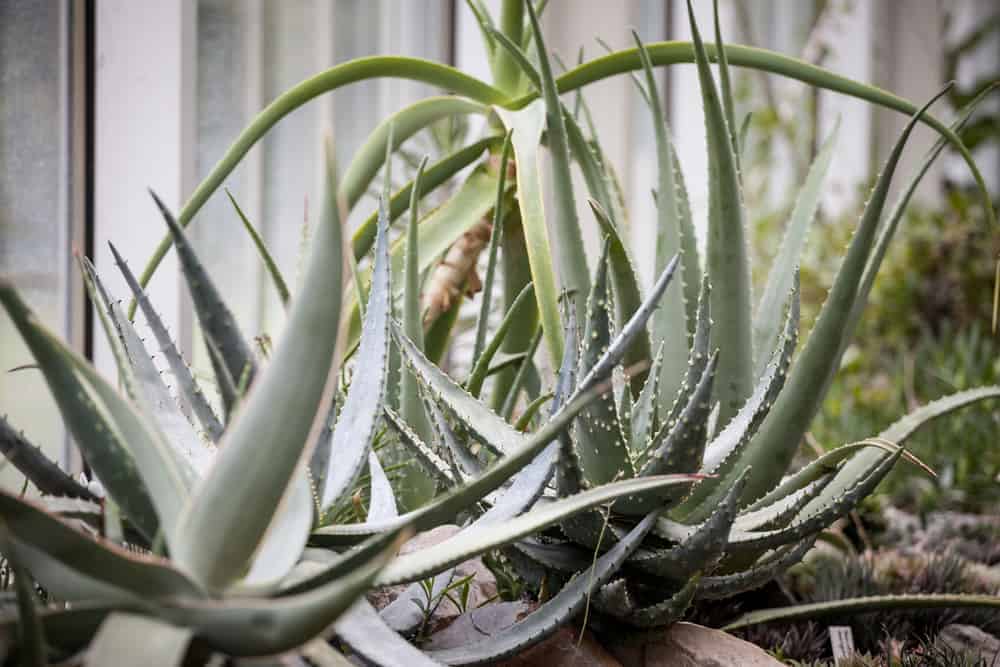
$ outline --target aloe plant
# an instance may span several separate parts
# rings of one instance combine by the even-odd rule
[[[1,550],[64,605],[37,609],[21,594],[21,614],[0,619],[7,630],[21,622],[25,656],[38,656],[40,646],[109,656],[138,630],[158,639],[165,655],[181,655],[192,640],[236,656],[295,651],[336,660],[327,642],[309,642],[328,627],[353,651],[378,664],[472,664],[512,655],[545,638],[578,612],[605,627],[662,625],[682,617],[692,600],[719,598],[758,585],[798,560],[821,530],[870,491],[904,453],[903,442],[921,423],[971,403],[1000,396],[1000,387],[962,392],[908,416],[876,438],[842,446],[786,477],[794,452],[829,385],[903,210],[925,169],[947,143],[960,150],[981,186],[979,172],[955,132],[967,114],[949,127],[904,99],[778,54],[720,43],[704,45],[692,18],[693,41],[642,45],[582,64],[556,79],[532,3],[504,0],[498,31],[487,11],[473,0],[496,79],[492,86],[441,64],[380,55],[339,65],[278,96],[245,130],[175,218],[157,199],[169,232],[139,279],[112,248],[134,298],[129,314],[112,298],[87,260],[80,259],[87,285],[116,355],[123,396],[41,325],[9,284],[0,282],[0,300],[28,345],[106,498],[70,479],[5,423],[0,428],[1,449],[47,495],[35,502],[0,492]],[[763,296],[753,309],[728,71],[729,64],[776,73],[912,115],[878,180],[819,322],[799,354],[797,264],[834,142],[824,148],[803,190]],[[339,180],[331,163],[324,213],[301,289],[292,295],[263,241],[233,201],[290,313],[285,333],[266,360],[254,354],[183,231],[251,147],[282,117],[321,94],[360,80],[387,75],[425,81],[458,94],[414,103],[378,125]],[[613,171],[596,137],[559,98],[605,77],[637,71],[656,129],[658,168],[656,282],[641,289],[621,227],[625,213]],[[501,632],[464,648],[423,654],[402,638],[420,623],[404,607],[426,593],[420,582],[433,576],[432,590],[447,590],[458,562],[500,548],[525,577],[559,589],[538,610]],[[492,230],[470,374],[459,383],[436,364],[450,339],[458,302],[430,322],[421,314],[420,276],[484,220]],[[703,93],[712,178],[706,259],[699,258],[683,178],[659,102],[652,68],[686,62],[697,65]],[[221,411],[200,387],[142,290],[170,245],[176,248],[209,354]],[[491,117],[485,136],[416,169],[413,180],[391,193],[390,158],[409,138],[441,120],[475,114]],[[885,213],[888,189],[906,138],[919,121],[942,135],[894,209]],[[432,491],[400,509],[394,489],[374,447],[389,440],[406,449]],[[580,168],[604,247],[592,274],[587,269],[571,171]],[[441,544],[389,561],[401,533],[430,529],[443,522],[463,522],[463,530]],[[377,209],[345,244],[341,224],[382,170],[385,184]],[[140,308],[176,386],[168,388],[128,316]],[[378,613],[361,595],[369,586],[412,583],[396,603]],[[547,217],[540,156],[549,151],[555,210]],[[448,182],[454,194],[433,210],[420,203]],[[489,325],[496,284],[505,316],[495,330]],[[406,234],[390,244],[390,225],[408,210]],[[367,467],[368,507],[355,501]],[[709,64],[719,63],[724,85],[717,92]],[[539,346],[559,373],[548,379]]]

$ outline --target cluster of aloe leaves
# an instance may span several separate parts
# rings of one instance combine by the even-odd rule
[[[505,0],[499,25],[473,0],[495,77],[495,87],[442,65],[400,57],[367,57],[335,67],[282,94],[253,121],[175,219],[157,199],[170,233],[140,278],[112,251],[174,382],[171,390],[127,314],[84,257],[80,268],[117,359],[121,393],[41,325],[10,284],[0,281],[0,300],[33,354],[104,497],[69,477],[5,422],[0,422],[1,451],[45,494],[35,501],[0,491],[0,550],[17,571],[19,612],[0,621],[30,665],[89,646],[91,664],[125,663],[119,651],[139,632],[156,647],[132,658],[180,665],[193,645],[238,657],[298,651],[325,665],[344,658],[321,637],[330,625],[341,643],[375,664],[477,664],[512,655],[542,640],[582,611],[598,627],[656,627],[681,618],[693,601],[721,598],[760,585],[799,559],[825,527],[867,495],[901,456],[905,439],[928,420],[980,400],[1000,397],[997,386],[964,391],[918,409],[876,437],[832,450],[789,476],[789,464],[833,377],[909,198],[933,159],[950,142],[975,166],[956,134],[975,103],[950,128],[902,99],[775,53],[727,45],[704,45],[692,17],[693,42],[643,45],[590,61],[555,79],[533,4]],[[458,93],[408,106],[377,127],[339,180],[331,164],[324,212],[300,289],[293,295],[250,222],[243,218],[289,310],[286,329],[272,353],[256,355],[182,230],[255,142],[282,117],[319,94],[379,75],[419,79]],[[913,115],[871,193],[827,302],[808,340],[799,347],[797,265],[835,144],[827,140],[805,182],[762,296],[753,308],[740,186],[740,146],[729,88],[729,63],[781,74]],[[639,286],[624,232],[625,208],[581,96],[571,109],[558,96],[610,75],[632,71],[657,129],[657,281],[646,291]],[[456,564],[491,549],[501,549],[517,571],[552,595],[515,625],[462,648],[423,653],[404,639],[422,622],[415,600],[451,584]],[[470,375],[459,383],[438,366],[459,306],[425,328],[420,307],[421,276],[462,233],[490,214],[493,226]],[[653,67],[691,61],[699,70],[708,137],[710,188],[707,254],[700,260],[690,210],[653,75]],[[171,243],[176,248],[212,365],[218,406],[206,397],[142,289]],[[489,114],[487,136],[432,163],[421,162],[411,183],[391,194],[390,157],[408,138],[445,117]],[[889,186],[906,139],[918,121],[942,134],[894,208],[885,210]],[[604,244],[592,275],[588,273],[571,176],[573,163],[581,170]],[[499,169],[477,166],[445,204],[420,217],[420,201],[487,152],[501,154]],[[385,185],[376,211],[345,244],[342,223],[383,168]],[[392,559],[404,534],[458,522],[464,529],[438,545]],[[381,461],[389,442],[415,462],[395,490]],[[362,596],[370,587],[411,583],[395,602],[378,612]],[[539,158],[543,145],[550,153],[553,216],[545,217]],[[491,331],[493,285],[500,280],[506,316]],[[37,610],[29,579],[37,581],[55,602]],[[390,225],[408,210],[406,234],[391,245]],[[554,378],[536,358],[542,341]],[[708,66],[720,64],[721,95]],[[506,177],[513,156],[517,182]],[[370,269],[357,266],[373,250]]]

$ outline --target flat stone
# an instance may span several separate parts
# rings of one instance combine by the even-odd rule
[[[975,626],[962,624],[952,624],[943,628],[939,634],[938,639],[957,651],[967,651],[975,653],[984,658],[991,659],[1000,655],[1000,639]]]
[[[496,667],[623,667],[621,663],[594,639],[589,631],[585,632],[581,640],[579,636],[579,630],[571,627],[562,627],[553,636],[515,657],[496,663]]]
[[[690,623],[682,622],[671,625],[658,637],[652,636],[642,645],[618,645],[611,647],[615,655],[624,667],[781,667],[783,663],[779,662],[759,647],[722,631]]]

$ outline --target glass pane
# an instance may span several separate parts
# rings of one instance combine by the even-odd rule
[[[30,0],[5,0],[0,3],[0,274],[12,281],[43,322],[63,337],[69,335],[69,217],[67,176],[69,160],[69,106],[67,77],[69,24],[67,12],[68,3]],[[32,358],[6,314],[0,314],[0,414],[6,413],[11,423],[53,458],[62,461],[66,443],[63,425],[40,372],[31,369],[9,374],[8,369],[32,362]],[[10,465],[0,471],[0,481],[6,488],[20,487],[23,477]]]
[[[449,2],[434,0],[404,3],[310,0],[278,1],[198,0],[198,177],[203,178],[257,112],[285,90],[333,65],[380,52],[447,60],[450,40]],[[358,83],[319,98],[281,120],[233,173],[226,183],[254,225],[260,230],[293,293],[302,263],[304,228],[317,224],[322,194],[324,135],[332,133],[341,172],[379,119],[433,92],[427,86],[396,81]],[[220,192],[199,215],[204,219],[191,228],[213,275],[235,312],[245,336],[278,335],[285,312],[227,198]],[[195,341],[195,369],[210,369],[202,344]],[[357,213],[371,213],[373,201],[362,202]]]

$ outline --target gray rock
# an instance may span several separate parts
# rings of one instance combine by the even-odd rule
[[[964,651],[976,654],[989,660],[1000,655],[1000,639],[986,632],[975,626],[960,624],[951,624],[942,629],[938,636],[938,640],[946,644],[951,648],[957,651]]]

